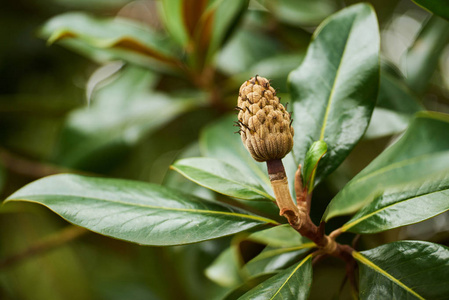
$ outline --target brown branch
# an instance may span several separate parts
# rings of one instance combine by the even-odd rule
[[[25,260],[41,254],[45,253],[79,237],[88,232],[88,230],[77,226],[71,225],[56,233],[47,237],[26,249],[18,253],[6,258],[0,260],[0,270],[10,267],[16,264]]]
[[[40,162],[34,161],[20,156],[12,153],[6,149],[0,148],[0,159],[4,166],[8,169],[15,173],[29,177],[34,178],[40,178],[51,175],[62,173],[72,173],[88,175],[95,176],[95,174],[80,171]]]
[[[284,167],[281,160],[280,160],[267,161],[268,171],[273,188],[280,211],[280,214],[285,216],[292,227],[303,236],[311,240],[317,245],[319,249],[316,254],[317,255],[313,262],[315,263],[322,259],[327,255],[338,257],[346,262],[346,271],[351,284],[356,289],[356,282],[354,272],[357,265],[352,255],[354,249],[348,245],[342,245],[335,241],[336,237],[342,233],[341,229],[334,230],[329,236],[325,234],[324,228],[325,224],[323,221],[318,228],[313,222],[309,216],[310,211],[312,194],[308,193],[307,189],[303,187],[300,168],[300,165],[295,175],[295,188],[297,205],[294,204],[289,191],[287,178]]]

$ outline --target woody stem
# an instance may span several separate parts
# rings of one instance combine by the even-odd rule
[[[291,226],[303,236],[313,241],[319,247],[321,252],[341,258],[349,264],[353,264],[352,252],[353,248],[347,245],[341,245],[335,241],[335,236],[327,236],[324,232],[324,222],[318,227],[313,223],[309,215],[310,210],[311,194],[307,193],[306,189],[302,188],[300,171],[296,172],[295,185],[295,190],[297,194],[297,206],[294,202],[289,191],[288,181],[284,167],[280,159],[267,161],[268,172],[270,180],[281,215],[286,217]]]

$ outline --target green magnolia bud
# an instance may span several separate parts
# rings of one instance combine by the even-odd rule
[[[239,92],[238,103],[239,112],[238,117],[242,142],[255,160],[260,162],[281,159],[290,152],[293,146],[293,139],[294,131],[291,125],[290,115],[285,108],[280,102],[275,90],[270,86],[270,82],[265,78],[259,76],[255,76],[241,85]]]

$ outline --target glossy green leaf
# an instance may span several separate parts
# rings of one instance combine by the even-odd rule
[[[299,246],[295,247],[275,248],[267,246],[261,253],[249,261],[243,268],[248,275],[252,277],[274,272],[278,272],[287,268],[299,261],[310,249],[310,248]]]
[[[435,0],[413,0],[413,2],[435,14],[440,16],[448,20],[449,20],[449,3],[445,1]]]
[[[302,255],[315,246],[315,244],[309,240],[303,237],[289,225],[287,224],[255,232],[246,238],[248,240],[267,245],[267,246],[262,252],[252,259],[245,265],[245,269],[251,276],[255,276],[261,274],[280,270],[292,265]]]
[[[233,300],[237,299],[257,285],[265,281],[274,275],[273,273],[266,273],[251,278],[244,283],[225,294],[224,297],[220,298],[222,300]]]
[[[208,201],[157,185],[142,182],[114,179],[109,179],[71,175],[57,175],[41,179],[26,186],[9,197],[6,201],[26,201],[42,204],[58,214],[68,221],[75,224],[104,235],[146,245],[177,245],[197,242],[233,234],[259,225],[276,222],[268,219],[248,214],[238,209],[225,205]]]
[[[423,26],[414,43],[410,48],[404,58],[403,63],[408,84],[410,88],[418,93],[423,93],[426,89],[430,80],[438,65],[442,53],[449,41],[449,22],[437,16],[432,16]]]
[[[400,241],[380,246],[370,250],[359,252],[353,252],[353,256],[357,260],[360,270],[360,299],[446,299],[449,292],[449,250],[447,247],[432,243],[419,241]]]
[[[164,94],[156,93],[151,91],[151,86],[155,84],[157,77],[150,71],[135,67],[127,67],[112,82],[95,92],[90,106],[74,110],[68,117],[64,127],[57,155],[55,161],[60,164],[71,167],[83,167],[87,165],[99,164],[101,160],[107,158],[102,150],[107,149],[112,160],[114,152],[110,149],[122,150],[137,143],[142,137],[156,130],[174,118],[192,108],[199,99],[174,99]]]
[[[316,183],[318,183],[341,163],[360,139],[368,126],[375,103],[378,91],[379,75],[379,34],[376,16],[371,6],[366,4],[358,4],[349,7],[333,15],[324,21],[316,30],[304,60],[299,68],[290,73],[289,82],[293,104],[293,124],[295,131],[293,153],[297,164],[304,164],[306,154],[313,142],[320,140],[326,142],[328,146],[328,152],[318,167]]]
[[[444,190],[434,192],[414,197],[394,194],[378,198],[358,212],[355,216],[342,227],[342,231],[348,231],[358,233],[374,233],[383,231],[402,226],[420,222],[449,210],[449,185],[447,182]],[[440,178],[435,178],[437,183]],[[433,180],[431,176],[428,180]],[[448,151],[445,156],[449,155]]]
[[[211,158],[187,158],[175,162],[171,168],[178,172],[184,176],[200,185],[208,188],[225,195],[246,200],[260,200],[264,199],[274,201],[274,198],[265,192],[261,186],[253,179],[240,173],[240,171],[232,165],[220,160]]]
[[[314,180],[319,162],[327,152],[327,144],[323,141],[315,141],[311,146],[306,155],[304,163],[303,178],[303,185],[309,192],[309,193],[313,191],[314,184]]]
[[[372,221],[378,224],[371,229],[377,231],[399,226],[416,222],[429,218],[445,210],[443,204],[437,203],[445,193],[437,193],[449,189],[449,140],[447,136],[449,129],[449,116],[445,114],[432,112],[422,112],[417,114],[415,118],[403,136],[374,160],[342,189],[329,204],[323,217],[326,221],[335,216],[353,213],[368,204],[355,218],[364,218],[366,222]],[[420,211],[413,212],[409,205],[415,205],[418,197],[426,203],[433,203],[434,207],[425,209],[420,204]],[[403,211],[395,211],[401,207],[409,207]],[[396,216],[404,220],[395,220]],[[363,230],[370,230],[365,226]],[[351,223],[357,220],[352,218]],[[372,218],[367,218],[373,213]],[[380,214],[374,213],[379,210]]]
[[[155,67],[162,67],[170,69],[176,69],[176,51],[169,40],[149,28],[130,20],[118,18],[102,19],[93,17],[83,13],[67,13],[55,17],[46,22],[39,32],[40,36],[48,40],[49,44],[62,40],[66,40],[75,39],[89,47],[103,51],[108,49],[117,50],[109,54],[116,59],[126,59],[128,53],[136,54],[144,57],[151,58]],[[70,43],[64,45],[70,46]]]
[[[259,300],[266,299],[307,299],[309,294],[312,281],[312,255],[309,255],[297,264],[281,272],[264,282],[260,284],[238,299],[249,299],[253,300],[255,299]]]
[[[205,127],[200,136],[200,145],[202,153],[205,156],[222,160],[227,162],[239,170],[242,175],[250,177],[258,182],[263,187],[265,191],[272,195],[271,186],[268,176],[266,165],[255,161],[244,146],[238,133],[234,133],[237,127],[233,127],[233,123],[237,120],[237,115],[229,115]]]

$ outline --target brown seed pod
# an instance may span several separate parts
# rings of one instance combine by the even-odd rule
[[[294,131],[290,119],[290,115],[280,102],[275,90],[267,79],[256,75],[256,76],[245,82],[240,86],[238,101],[238,124],[240,127],[240,132],[243,143],[255,160],[260,162],[278,159],[281,159],[290,152],[293,146],[293,139]]]

